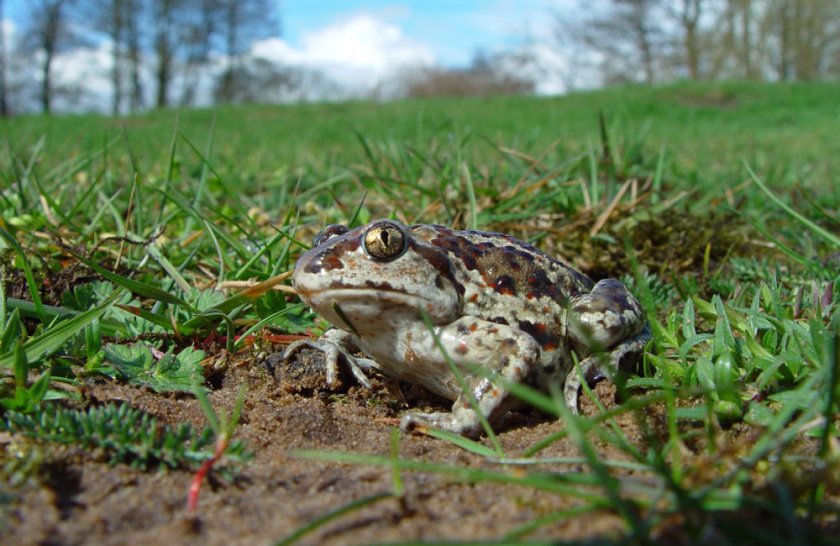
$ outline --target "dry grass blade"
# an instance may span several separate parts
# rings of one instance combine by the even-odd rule
[[[635,183],[635,179],[628,179],[620,188],[607,207],[599,216],[589,233],[590,237],[594,236],[604,227],[610,216],[616,209],[625,193],[632,183]]]

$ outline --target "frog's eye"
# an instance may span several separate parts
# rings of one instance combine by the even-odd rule
[[[338,224],[326,226],[321,232],[317,234],[313,241],[313,248],[321,245],[331,238],[336,237],[348,232],[349,228],[346,226]]]
[[[364,247],[367,253],[373,258],[380,261],[388,261],[396,259],[404,253],[407,247],[407,236],[398,224],[387,221],[381,221],[370,226],[364,237]]]

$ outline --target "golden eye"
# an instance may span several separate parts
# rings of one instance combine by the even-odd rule
[[[388,221],[381,221],[371,225],[364,237],[364,247],[367,253],[373,258],[380,261],[389,261],[395,259],[404,253],[407,247],[407,237],[403,230],[398,224]]]

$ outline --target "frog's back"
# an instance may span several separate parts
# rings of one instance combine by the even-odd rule
[[[563,334],[562,312],[571,298],[589,291],[593,284],[588,277],[530,245],[505,234],[472,230],[458,231],[435,225],[418,225],[411,228],[413,236],[445,252],[454,271],[454,277],[461,284],[458,288],[463,300],[463,314],[499,323],[516,326],[530,333],[546,348],[555,348]]]

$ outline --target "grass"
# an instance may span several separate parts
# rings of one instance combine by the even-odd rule
[[[607,90],[563,97],[235,107],[211,111],[159,112],[118,120],[93,116],[15,118],[3,122],[0,266],[0,394],[6,420],[49,442],[48,428],[38,433],[36,417],[71,397],[84,377],[101,376],[167,390],[192,391],[200,358],[187,349],[196,340],[221,335],[229,349],[262,326],[288,334],[316,325],[314,317],[276,287],[322,225],[393,214],[406,220],[502,230],[531,240],[593,274],[621,275],[645,302],[654,330],[643,373],[619,386],[644,393],[589,419],[573,416],[551,396],[511,384],[511,391],[566,421],[562,430],[524,449],[527,463],[483,444],[439,435],[499,466],[490,470],[354,454],[305,453],[309,457],[388,467],[394,473],[420,471],[452,475],[467,481],[497,481],[582,499],[576,514],[549,514],[509,533],[516,541],[544,525],[585,511],[611,510],[624,518],[628,538],[641,542],[674,520],[695,538],[710,529],[735,543],[749,525],[726,523],[722,515],[757,509],[782,522],[783,531],[767,540],[784,543],[800,527],[819,526],[838,513],[836,425],[840,339],[838,228],[838,84],[771,85],[728,83]],[[541,471],[540,451],[568,436],[580,449],[585,470],[559,474]],[[635,414],[649,434],[644,446],[634,445],[613,419],[626,411]],[[372,497],[336,510],[289,536],[289,544],[328,520],[403,491],[396,484],[394,494]],[[736,456],[725,450],[728,426],[754,427],[755,439]],[[619,448],[630,461],[600,460],[594,438]],[[686,456],[685,443],[705,437],[706,456]],[[225,295],[216,288],[247,281],[258,284],[242,293]],[[630,463],[639,478],[616,477],[610,469]],[[649,412],[661,411],[665,433],[656,433]]]

